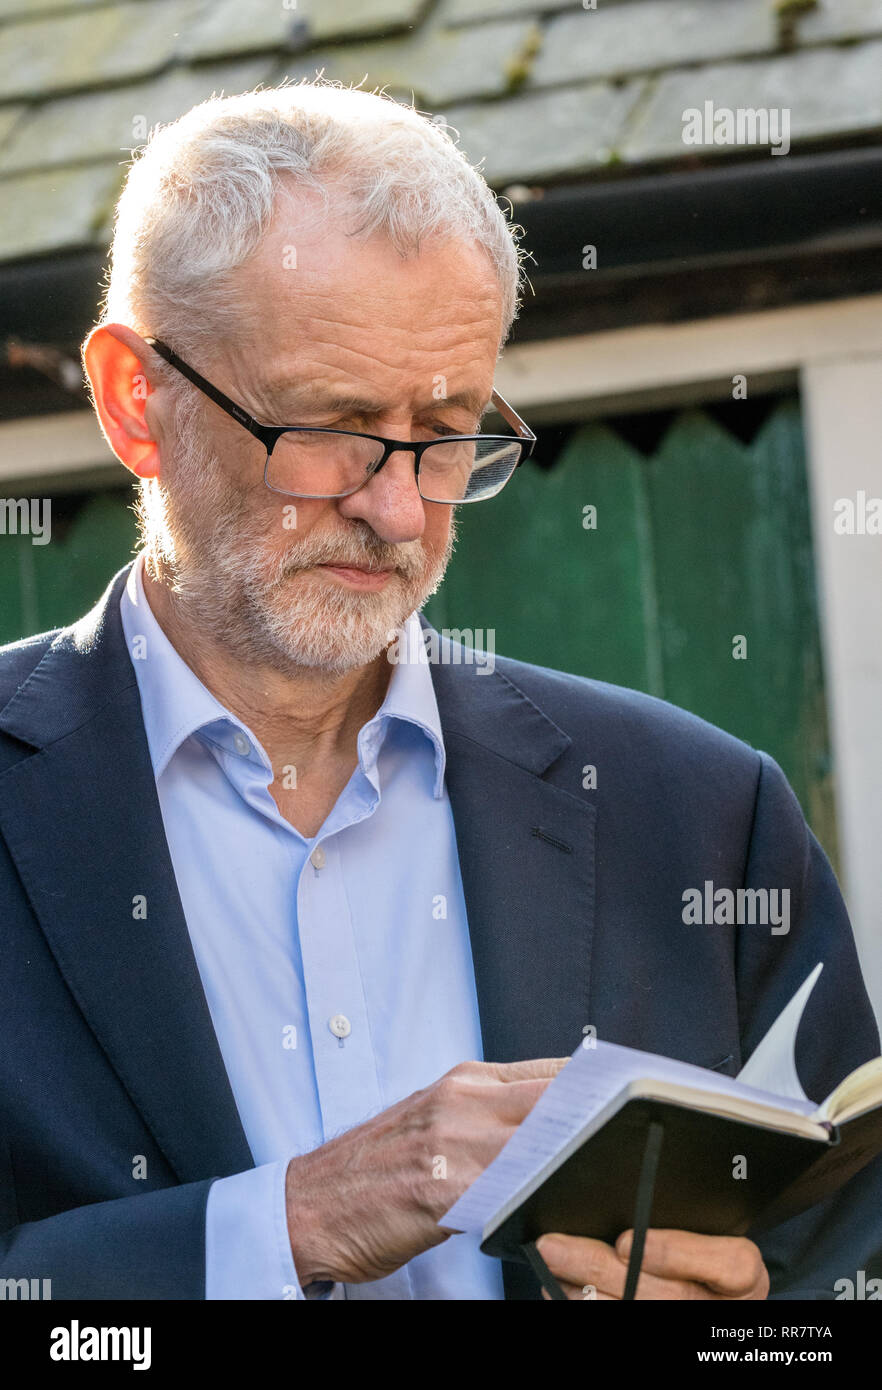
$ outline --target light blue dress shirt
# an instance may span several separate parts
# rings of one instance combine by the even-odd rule
[[[284,1193],[287,1160],[315,1148],[430,1083],[459,1062],[483,1058],[469,934],[452,816],[444,782],[445,752],[430,668],[423,661],[395,664],[382,707],[358,734],[358,766],[317,834],[308,840],[281,816],[269,789],[274,773],[256,736],[212,695],[168,641],[146,602],[142,579],[143,554],[137,557],[121,599],[121,616],[138,683],[145,727],[173,867],[208,1006],[255,1168],[212,1183],[206,1212],[206,1299],[303,1299],[288,1240]],[[379,1299],[503,1299],[500,1264],[480,1253],[476,1237],[456,1235],[377,1282],[334,1286],[332,1297]],[[423,644],[416,612],[404,624],[408,652]]]

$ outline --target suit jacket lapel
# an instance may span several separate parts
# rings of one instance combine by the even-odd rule
[[[431,666],[446,750],[446,778],[454,819],[473,956],[485,1061],[570,1056],[594,1020],[588,998],[594,907],[594,806],[542,776],[570,745],[570,738],[497,668],[490,674],[443,658],[452,654],[451,643],[442,638],[437,646],[442,658]],[[423,630],[434,631],[422,616]]]
[[[134,671],[125,646],[118,604],[128,567],[114,579],[92,613],[57,637],[27,681],[0,714],[0,727],[39,751],[16,762],[0,778],[0,825],[35,913],[61,971],[86,1020],[181,1182],[231,1174],[253,1166],[206,1002],[181,905],[161,817]]]

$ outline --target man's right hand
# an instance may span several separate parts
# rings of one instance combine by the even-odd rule
[[[301,1286],[322,1278],[351,1284],[383,1278],[423,1251],[443,1242],[451,1235],[436,1222],[496,1156],[568,1058],[500,1064],[466,1062],[455,1067],[436,1082],[318,1148],[289,1161],[286,1179],[287,1221],[296,1270]]]

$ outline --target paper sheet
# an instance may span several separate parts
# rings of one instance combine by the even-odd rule
[[[824,964],[819,962],[800,988],[772,1025],[738,1075],[739,1081],[774,1093],[780,1097],[803,1101],[807,1100],[796,1071],[795,1048],[798,1029],[807,1001],[822,970]]]

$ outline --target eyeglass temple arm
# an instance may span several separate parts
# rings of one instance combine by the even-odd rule
[[[214,386],[186,363],[166,344],[153,337],[148,337],[143,340],[159,355],[213,401],[252,433],[265,442],[266,428],[249,415],[244,409]]]
[[[493,390],[491,397],[491,403],[503,418],[517,433],[522,439],[529,443],[530,447],[527,451],[528,455],[532,451],[532,446],[536,441],[536,436],[514,409],[499,392]]]

